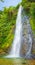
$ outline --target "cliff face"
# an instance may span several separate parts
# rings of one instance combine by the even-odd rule
[[[24,8],[26,13],[29,17],[31,19],[30,22],[31,28],[33,33],[32,36],[33,37],[32,40],[32,52],[31,50],[32,55],[35,55],[35,0],[22,0],[22,5]],[[23,47],[25,48],[22,49],[28,48],[27,47],[27,44],[26,43]],[[26,53],[26,49],[25,52],[23,49],[24,54]]]
[[[23,31],[22,35],[23,33],[22,37],[23,35],[22,41],[24,42],[21,43],[20,56],[25,56],[23,57],[27,56],[28,58],[31,53],[31,57],[35,57],[35,39],[33,33],[32,35],[32,30],[30,25],[29,18],[28,20],[26,15],[25,17],[22,18],[24,18],[23,21],[24,22],[23,25]]]

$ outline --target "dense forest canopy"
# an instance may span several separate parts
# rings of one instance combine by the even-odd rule
[[[27,0],[30,2],[35,2],[35,0]]]
[[[26,15],[28,15],[30,20],[31,27],[34,34],[35,34],[35,0],[22,0],[22,2],[15,7],[11,6],[8,8],[4,7],[4,8],[3,12],[1,9],[0,12],[0,49],[3,49],[2,51],[5,52],[6,52],[11,45],[12,42],[14,37],[15,24],[16,22],[17,12],[20,5],[21,4],[25,10]],[[4,0],[0,0],[2,1]],[[0,51],[1,53],[1,50]],[[2,54],[3,54],[3,53],[2,52]]]

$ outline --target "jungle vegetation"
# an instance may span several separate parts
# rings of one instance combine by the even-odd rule
[[[3,55],[1,54],[5,54],[9,51],[8,50],[10,47],[13,41],[14,37],[14,33],[16,21],[17,13],[18,9],[20,5],[21,4],[23,7],[27,16],[29,16],[31,28],[32,28],[33,34],[35,34],[35,0],[22,0],[22,2],[17,5],[16,7],[10,6],[9,8],[5,7],[4,8],[3,10],[0,10],[0,54]],[[0,0],[2,1],[4,0]]]

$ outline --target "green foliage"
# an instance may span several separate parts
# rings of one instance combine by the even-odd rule
[[[30,13],[34,19],[35,17],[35,3],[31,3],[30,12]]]
[[[30,19],[30,21],[31,27],[35,35],[35,0],[22,0],[22,3],[21,3],[24,9],[25,9],[26,15],[28,15]]]
[[[16,20],[16,18],[17,12],[16,14],[17,10],[16,12],[15,7],[11,7],[7,8],[5,7],[3,11],[0,11],[0,48],[2,49],[6,48],[4,49],[8,49],[10,46],[13,40],[14,36],[14,32]]]
[[[30,13],[31,19],[30,17],[30,22],[32,29],[35,35],[35,3],[31,3]]]
[[[27,0],[30,2],[35,2],[35,0]]]

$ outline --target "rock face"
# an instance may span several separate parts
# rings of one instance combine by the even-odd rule
[[[28,19],[27,16],[24,16],[23,21],[24,21],[23,24],[23,31],[22,35],[23,37],[21,47],[20,52],[20,56],[28,57],[28,58],[32,57],[35,53],[34,50],[35,52],[35,40],[33,40],[31,27]],[[34,42],[33,43],[33,41],[34,41]]]

